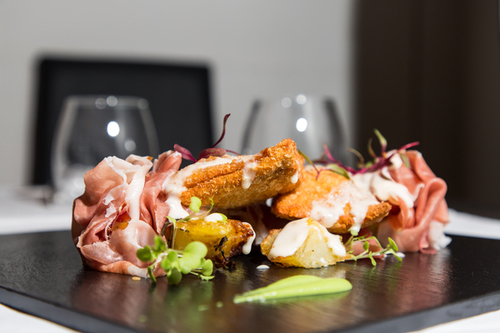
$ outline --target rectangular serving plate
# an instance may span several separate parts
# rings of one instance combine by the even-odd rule
[[[500,240],[455,236],[449,247],[435,255],[419,254],[407,254],[400,264],[394,257],[378,260],[375,268],[368,260],[344,263],[329,267],[316,269],[282,268],[273,265],[257,251],[247,256],[240,256],[234,259],[236,266],[235,270],[219,269],[212,281],[203,281],[193,276],[185,276],[178,286],[169,286],[164,278],[160,278],[155,286],[149,279],[134,280],[131,276],[94,271],[83,266],[68,231],[0,236],[0,303],[82,332],[212,332],[216,333],[233,332],[370,332],[377,331],[404,332],[423,328],[495,310],[500,308]],[[260,303],[233,304],[233,297],[237,294],[267,285],[280,279],[299,274],[345,278],[354,285],[351,291],[338,294]],[[268,265],[269,269],[258,269],[258,265]]]

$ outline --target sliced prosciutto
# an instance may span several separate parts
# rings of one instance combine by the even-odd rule
[[[440,178],[436,177],[424,160],[420,152],[416,151],[405,151],[404,153],[409,159],[409,167],[404,164],[399,154],[395,154],[391,159],[390,164],[376,171],[353,176],[354,181],[360,186],[369,190],[380,200],[388,201],[393,205],[393,209],[390,213],[378,226],[376,236],[385,247],[388,237],[392,238],[402,252],[416,252],[433,253],[449,244],[450,239],[443,234],[444,226],[449,222],[447,205],[445,199],[447,184]]]
[[[182,159],[181,154],[174,152],[165,152],[154,163],[145,157],[131,155],[125,160],[115,157],[107,157],[93,169],[87,172],[84,178],[85,186],[85,193],[75,200],[73,208],[72,236],[75,244],[81,255],[84,263],[97,270],[142,276],[147,276],[146,264],[137,259],[136,250],[147,245],[153,245],[155,235],[159,233],[166,219],[169,208],[165,204],[165,200],[161,191],[161,185],[165,180],[179,169]],[[154,274],[159,275],[163,272],[159,270]]]

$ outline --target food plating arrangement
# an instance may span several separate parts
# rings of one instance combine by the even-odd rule
[[[176,145],[156,158],[131,155],[124,160],[113,156],[107,157],[84,176],[85,192],[73,202],[72,238],[84,264],[96,270],[148,278],[154,283],[164,276],[172,286],[181,282],[183,275],[190,274],[205,280],[211,280],[219,269],[231,269],[233,257],[259,250],[273,264],[283,267],[321,268],[345,261],[370,260],[374,267],[389,254],[403,261],[404,253],[415,252],[433,254],[447,246],[452,240],[442,232],[449,219],[445,196],[447,187],[445,182],[434,175],[419,152],[411,149],[419,143],[412,143],[398,149],[387,151],[387,142],[379,132],[375,131],[382,149],[378,156],[369,145],[371,160],[365,163],[360,153],[353,152],[360,158],[356,168],[345,166],[332,155],[325,145],[322,159],[314,161],[304,155],[291,139],[286,139],[253,155],[242,155],[217,147],[225,135],[226,115],[222,135],[214,146],[202,151],[196,159],[188,149]],[[341,292],[352,289],[350,282],[340,278],[324,278],[297,275],[289,277],[263,288],[235,296],[234,303]],[[193,161],[191,165],[181,168],[182,159]]]

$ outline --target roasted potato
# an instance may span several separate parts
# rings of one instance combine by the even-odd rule
[[[278,265],[285,267],[293,267],[316,268],[332,265],[346,258],[346,252],[341,240],[340,236],[331,234],[322,225],[310,218],[306,218],[288,223],[283,229],[273,229],[261,244],[261,251],[271,261]],[[294,241],[296,249],[295,252],[284,255],[275,255],[273,251],[276,247],[285,246],[294,249]],[[284,237],[278,244],[277,237]],[[332,249],[332,244],[337,245]],[[276,251],[279,253],[284,251]]]
[[[253,229],[248,223],[244,223],[237,220],[228,219],[224,221],[208,221],[204,219],[192,219],[188,221],[177,221],[175,233],[172,243],[174,249],[183,250],[191,241],[199,241],[203,243],[207,246],[208,252],[206,258],[212,260],[217,268],[222,267],[228,264],[231,257],[235,256],[248,251],[255,236]]]

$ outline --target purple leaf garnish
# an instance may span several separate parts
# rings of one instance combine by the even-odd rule
[[[344,166],[341,162],[335,159],[329,150],[327,145],[325,143],[324,146],[324,150],[326,157],[330,162],[331,163],[337,164],[340,167],[348,171],[349,172],[353,173],[353,174],[357,172],[356,170],[348,166]]]
[[[212,147],[213,148],[215,147],[221,142],[225,135],[226,128],[226,124],[227,120],[231,114],[226,114],[223,120],[223,130],[221,135],[219,139]]]
[[[181,153],[182,157],[187,160],[189,160],[195,162],[197,161],[194,157],[189,150],[177,144],[174,144],[174,151]]]
[[[376,155],[371,147],[371,138],[369,141],[368,148],[370,155],[374,158],[371,163],[363,164],[364,166],[356,170],[356,169],[344,165],[333,157],[326,144],[324,144],[324,152],[325,158],[319,162],[326,163],[331,163],[335,164],[339,167],[344,169],[354,175],[359,173],[361,174],[378,170],[388,165],[392,157],[397,154],[403,154],[403,151],[418,145],[420,142],[413,142],[405,145],[400,148],[388,156],[386,153],[387,143],[386,139],[382,136],[378,130],[375,130],[375,134],[376,134],[380,142],[381,148],[381,156]],[[357,154],[359,158],[359,153]]]
[[[225,135],[226,129],[226,124],[228,117],[229,119],[230,114],[226,114],[223,120],[223,130],[221,135],[217,142],[210,148],[202,150],[198,156],[198,159],[195,158],[189,150],[176,144],[174,146],[174,150],[181,153],[183,158],[190,161],[197,162],[198,160],[212,156],[220,157],[224,155],[228,152],[239,155],[239,153],[228,150],[221,148],[215,148],[221,142]]]
[[[225,149],[221,148],[208,148],[204,150],[199,154],[198,159],[207,158],[211,156],[221,157],[221,156],[225,155],[227,151]]]

